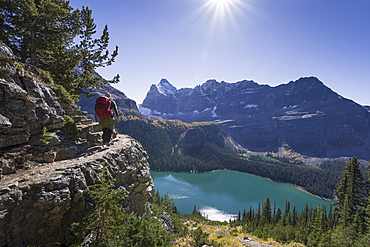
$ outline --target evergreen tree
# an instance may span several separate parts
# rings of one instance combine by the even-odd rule
[[[254,216],[256,216],[255,218],[255,222],[256,224],[260,224],[261,222],[261,205],[259,202],[258,205],[257,214]]]
[[[73,8],[69,5],[69,1],[61,0],[22,0],[18,1],[12,0],[4,0],[0,3],[0,7],[4,18],[0,24],[3,31],[0,35],[0,39],[5,43],[12,48],[14,53],[20,57],[23,62],[28,62],[33,65],[38,66],[46,66],[51,62],[50,57],[52,51],[56,45],[61,46],[65,49],[71,45],[78,29],[78,19],[77,11],[73,11]],[[57,60],[51,59],[55,62]]]
[[[305,207],[302,212],[301,216],[301,220],[303,224],[303,225],[307,225],[310,220],[311,216],[311,212],[310,214],[311,211],[307,203],[305,206]]]
[[[291,223],[294,227],[297,223],[297,221],[298,213],[295,206],[294,205],[291,215]]]
[[[274,215],[274,219],[276,223],[280,221],[281,221],[282,217],[282,212],[280,208],[277,208],[276,214]]]
[[[268,196],[263,204],[262,209],[262,222],[266,224],[266,223],[270,223],[271,221],[272,214],[271,207],[271,203],[269,198]]]
[[[82,236],[83,238],[88,235],[90,236],[94,246],[109,246],[109,242],[111,238],[117,231],[123,222],[124,216],[122,205],[124,200],[125,192],[120,189],[114,189],[114,180],[107,174],[97,174],[97,182],[89,188],[88,194],[94,201],[95,208],[89,215],[85,217],[83,222],[75,225],[82,227]]]
[[[333,205],[337,206],[335,211],[339,212],[340,222],[346,226],[348,226],[353,223],[355,215],[359,209],[365,207],[366,190],[365,185],[365,180],[362,172],[360,168],[360,164],[356,157],[352,157],[347,163],[345,169],[338,185],[337,190],[334,191],[338,199]]]
[[[0,26],[2,30],[0,33],[0,40],[10,47],[16,55],[20,58],[22,62],[27,62],[44,70],[49,71],[54,82],[61,85],[72,95],[74,100],[78,100],[79,96],[84,93],[86,89],[99,87],[104,84],[118,82],[119,80],[119,74],[109,81],[101,78],[94,72],[97,68],[111,65],[118,54],[118,46],[110,55],[108,50],[109,38],[108,28],[106,25],[100,38],[93,37],[96,33],[96,26],[92,17],[92,11],[85,6],[80,10],[74,10],[66,0],[4,0],[0,2]],[[77,45],[73,42],[79,37],[79,44]],[[79,67],[79,73],[74,73],[77,67]]]
[[[311,232],[309,236],[310,241],[311,245],[315,246],[319,246],[318,245],[321,240],[321,236],[326,232],[328,225],[328,221],[327,221],[325,208],[321,206],[320,202],[317,207],[314,211],[313,220],[311,226]]]
[[[291,216],[290,207],[290,203],[287,199],[286,201],[285,209],[283,217],[283,224],[285,225],[287,225],[291,224]]]
[[[366,222],[365,209],[363,208],[359,208],[356,212],[353,222],[353,226],[355,230],[355,232],[359,234],[360,235],[366,233],[366,229],[367,227]]]
[[[87,7],[82,7],[81,13],[80,24],[81,28],[79,34],[80,43],[76,47],[79,53],[81,60],[79,65],[80,73],[79,79],[74,88],[69,89],[79,94],[83,93],[83,89],[93,88],[98,87],[102,84],[119,82],[119,75],[117,75],[110,81],[105,80],[96,75],[96,69],[100,67],[105,67],[111,65],[115,61],[115,57],[119,54],[117,45],[111,55],[108,50],[109,40],[109,35],[108,28],[106,25],[100,38],[96,38],[92,37],[96,34],[96,25],[92,16],[92,11]]]
[[[334,227],[338,225],[338,218],[335,212],[334,213],[331,205],[330,208],[328,215],[328,221],[329,227],[330,229],[334,229]]]

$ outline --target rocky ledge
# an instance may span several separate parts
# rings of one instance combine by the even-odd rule
[[[71,224],[82,220],[85,215],[93,209],[94,205],[86,190],[97,181],[98,174],[105,172],[115,179],[115,189],[124,190],[126,197],[122,206],[127,212],[144,213],[152,200],[151,193],[153,182],[149,172],[149,166],[146,153],[139,142],[126,135],[119,135],[115,137],[113,145],[108,148],[98,146],[102,134],[98,124],[87,118],[87,112],[78,111],[77,107],[65,101],[65,97],[57,95],[52,88],[53,82],[45,83],[42,71],[35,67],[18,62],[11,50],[0,42],[0,237],[0,246],[70,246],[72,237]]]
[[[70,227],[73,222],[78,222],[91,209],[93,205],[86,192],[88,187],[95,183],[96,175],[106,170],[116,179],[115,184],[116,188],[124,190],[127,196],[123,205],[127,212],[134,212],[141,214],[150,206],[153,183],[149,171],[147,156],[140,143],[126,135],[119,135],[112,147],[104,148],[98,146],[89,148],[79,157],[72,159],[49,163],[37,164],[27,170],[20,170],[16,173],[2,176],[0,187],[0,236],[0,246],[52,246],[69,245],[72,236]]]

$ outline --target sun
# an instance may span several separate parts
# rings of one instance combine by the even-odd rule
[[[206,0],[204,5],[203,6],[204,10],[210,14],[213,13],[213,20],[217,19],[219,21],[224,21],[225,18],[234,18],[235,12],[240,11],[241,8],[243,4],[242,0]]]
[[[244,6],[243,4],[244,4],[242,0],[205,0],[204,4],[202,7],[204,15],[209,17],[212,23],[212,25],[216,25],[217,23],[221,23],[225,24],[228,21],[235,25],[236,19],[236,15],[241,12]]]
[[[236,1],[234,0],[209,0],[209,1],[212,5],[216,5],[218,7],[226,7],[230,4],[234,4],[232,3]]]
[[[194,21],[198,22],[197,23],[197,28],[203,33],[208,33],[210,37],[214,34],[219,34],[232,31],[240,32],[239,23],[247,16],[245,15],[253,10],[252,5],[245,0],[193,0],[194,3],[197,3],[195,11],[190,14],[185,23],[188,24]]]
[[[206,6],[207,4],[208,6],[208,8],[214,9],[214,11],[218,12],[222,12],[226,10],[229,11],[234,5],[241,1],[239,0],[207,0]]]

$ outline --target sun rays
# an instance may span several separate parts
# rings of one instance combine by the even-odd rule
[[[198,22],[199,27],[205,30],[211,34],[215,32],[221,32],[227,30],[233,29],[238,31],[238,20],[246,16],[246,12],[250,12],[253,8],[244,0],[200,0],[200,5],[195,12],[193,12],[188,21],[189,23],[194,21]]]
[[[208,0],[209,5],[210,4],[215,5],[219,8],[224,8],[229,6],[229,5],[234,3],[235,2],[237,1],[235,0]]]

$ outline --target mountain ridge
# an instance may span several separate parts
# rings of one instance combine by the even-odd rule
[[[370,158],[368,151],[370,147],[370,115],[367,108],[341,96],[328,87],[316,77],[303,77],[298,80],[275,86],[261,85],[253,81],[245,80],[232,83],[214,80],[209,80],[204,83],[193,88],[186,88],[173,90],[166,94],[159,93],[158,85],[153,84],[140,107],[140,111],[146,115],[162,117],[166,119],[178,119],[186,122],[201,121],[212,121],[219,122],[231,137],[250,151],[261,152],[277,151],[282,145],[287,145],[292,149],[304,155],[331,158],[343,156],[356,156],[366,159]],[[159,84],[172,88],[177,88],[163,78]]]

